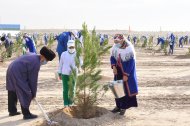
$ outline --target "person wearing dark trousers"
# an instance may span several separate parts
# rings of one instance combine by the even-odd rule
[[[18,99],[16,93],[12,91],[8,91],[8,106],[9,116],[11,116],[20,115],[21,113],[17,111],[17,105]],[[30,112],[28,108],[24,108],[21,104],[21,109],[23,116],[24,114],[24,119],[35,118],[38,116],[34,115],[31,113]]]
[[[30,53],[26,55],[21,56],[12,62],[9,66],[7,70],[6,79],[6,88],[8,91],[8,108],[9,116],[13,116],[18,115],[21,113],[17,111],[17,101],[19,100],[20,103],[23,116],[23,119],[30,119],[37,118],[37,115],[32,114],[29,109],[31,101],[36,97],[37,89],[38,74],[40,69],[40,66],[43,65],[47,64],[48,61],[52,61],[55,57],[55,53],[51,50],[44,46],[40,51],[40,55],[38,55],[34,53]]]
[[[16,107],[18,100],[16,93],[12,91],[8,91],[8,106],[9,116],[12,116],[22,114],[19,112],[17,112],[17,107]]]

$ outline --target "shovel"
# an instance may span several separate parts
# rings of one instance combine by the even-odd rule
[[[34,98],[34,100],[38,106],[45,118],[47,122],[47,124],[51,126],[52,125],[58,124],[59,123],[51,120],[50,119],[46,113],[44,111],[40,103]]]

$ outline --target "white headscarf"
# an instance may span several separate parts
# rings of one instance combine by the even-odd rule
[[[118,48],[114,45],[116,44],[114,44],[111,50],[111,56],[114,56],[116,60],[117,59],[119,58],[119,54],[123,62],[124,61],[128,61],[132,58],[134,58],[136,61],[136,54],[134,48],[134,47],[131,42],[126,39],[125,40],[125,41],[127,45],[128,46],[124,49]]]

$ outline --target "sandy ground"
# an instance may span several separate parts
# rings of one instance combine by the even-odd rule
[[[157,53],[154,55],[149,51],[137,48],[136,47],[137,57],[137,73],[139,86],[138,103],[139,107],[127,110],[125,116],[121,116],[110,113],[105,115],[111,119],[106,122],[102,120],[106,118],[94,119],[97,121],[103,121],[102,126],[169,126],[190,126],[190,62],[190,57],[185,57],[187,50],[187,45],[184,49],[177,48],[173,56],[164,56],[160,53]],[[37,96],[38,101],[41,103],[46,112],[49,112],[53,110],[59,109],[63,107],[62,92],[62,85],[60,81],[56,81],[55,77],[55,73],[57,68],[58,58],[47,65],[41,67],[39,75],[39,82]],[[7,60],[4,64],[0,63],[0,126],[34,126],[38,124],[44,120],[43,116],[37,106],[33,101],[30,108],[32,113],[40,115],[38,116],[40,117],[34,120],[24,121],[22,115],[11,117],[8,116],[7,107],[7,92],[5,86],[5,78],[7,66],[11,63]],[[104,64],[101,66],[103,78],[103,83],[106,83],[111,80],[113,75],[109,63],[109,56],[105,56],[103,60]],[[100,102],[100,106],[110,110],[115,107],[114,98],[110,90]],[[18,111],[20,111],[20,106],[18,103]]]

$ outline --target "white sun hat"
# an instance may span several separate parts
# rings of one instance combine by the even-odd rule
[[[74,46],[75,48],[75,41],[73,40],[69,40],[67,44],[67,48],[68,47]]]

